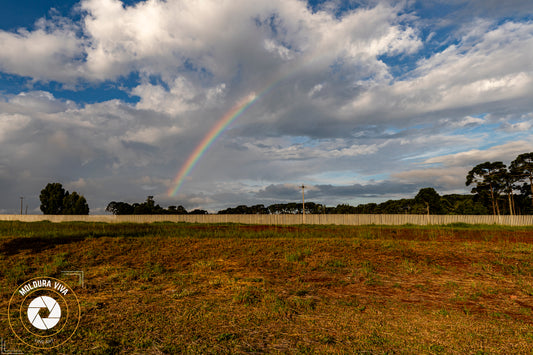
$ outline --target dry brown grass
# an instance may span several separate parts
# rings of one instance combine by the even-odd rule
[[[157,224],[153,225],[45,224],[1,224],[0,251],[1,314],[5,313],[9,297],[19,283],[36,276],[61,277],[60,270],[84,270],[85,288],[76,288],[82,307],[82,323],[71,341],[54,352],[107,354],[118,353],[156,354],[193,353],[307,353],[509,354],[532,353],[533,343],[533,230],[496,228],[334,227],[275,227],[224,225]],[[27,353],[34,351],[15,342],[7,330],[0,336]],[[8,329],[7,320],[2,316],[0,329]]]

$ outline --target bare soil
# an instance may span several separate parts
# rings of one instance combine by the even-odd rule
[[[0,225],[0,280],[1,290],[0,315],[4,313],[10,296],[17,285],[35,276],[62,277],[61,270],[79,270],[84,272],[84,286],[75,286],[82,307],[82,324],[67,345],[51,351],[57,353],[125,354],[224,353],[291,353],[522,354],[532,353],[533,344],[533,229],[482,227],[471,228],[293,226],[289,227],[233,225],[162,224],[144,225],[63,224]],[[18,349],[27,353],[39,352],[20,343],[10,333],[6,318],[1,316],[0,334],[8,349]],[[77,278],[65,278],[76,285]]]

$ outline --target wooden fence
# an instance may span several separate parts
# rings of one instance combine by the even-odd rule
[[[367,225],[371,224],[382,225],[403,225],[407,224],[422,225],[442,225],[454,223],[481,224],[494,224],[514,226],[533,226],[533,215],[521,216],[463,215],[417,215],[395,214],[323,214],[301,215],[284,214],[280,215],[122,215],[118,216],[110,215],[71,216],[65,215],[0,215],[0,221],[12,221],[35,222],[39,221],[66,222],[78,221],[83,222],[130,223],[175,222],[204,223],[230,223],[274,225],[317,224],[326,225],[330,224],[341,225]]]

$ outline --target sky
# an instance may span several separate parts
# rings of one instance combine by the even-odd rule
[[[341,203],[358,204],[413,197],[423,187],[434,187],[440,195],[471,192],[465,185],[466,174],[473,166],[486,161],[501,161],[508,165],[519,154],[533,151],[533,6],[530,0],[181,0],[80,0],[0,1],[0,213],[20,213],[20,197],[30,213],[39,213],[39,193],[50,181],[86,196],[92,214],[102,214],[110,201],[142,202],[150,195],[163,207],[182,205],[188,210],[200,208],[213,212],[233,206],[293,202],[301,200],[301,184],[305,185],[306,200],[333,206]]]

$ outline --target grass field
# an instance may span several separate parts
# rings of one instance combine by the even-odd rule
[[[9,298],[18,285],[33,277],[48,276],[70,280],[81,303],[82,319],[76,333],[65,345],[47,353],[108,354],[240,353],[483,354],[525,354],[533,352],[533,229],[458,225],[442,227],[316,226],[269,227],[265,226],[182,224],[116,224],[70,223],[66,224],[2,222],[0,226],[0,337],[4,340],[3,349],[17,349],[29,354],[38,352],[16,341],[9,328],[6,315]],[[76,286],[77,279],[67,278],[60,271],[84,271],[84,287]]]

